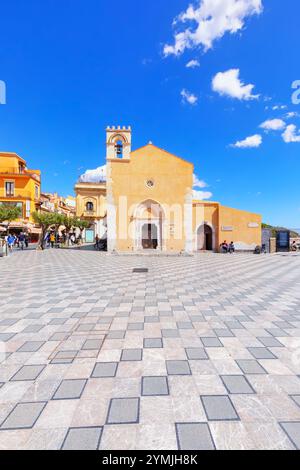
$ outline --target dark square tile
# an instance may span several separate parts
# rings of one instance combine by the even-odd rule
[[[99,448],[103,427],[87,427],[85,428],[71,428],[69,429],[62,446],[62,450],[76,450],[74,451],[98,450]]]
[[[38,376],[39,376],[46,366],[44,365],[23,365],[17,372],[10,380],[11,381],[32,381],[36,380]]]
[[[55,400],[78,399],[80,398],[87,382],[87,380],[83,379],[78,379],[74,380],[63,380],[54,394],[52,399]]]
[[[162,334],[163,338],[179,338],[179,333],[177,329],[162,329]]]
[[[222,375],[221,378],[226,388],[230,394],[254,394],[255,392],[245,376],[241,375]]]
[[[277,359],[277,357],[270,351],[266,348],[261,347],[249,347],[248,350],[253,356],[256,359]]]
[[[16,429],[28,429],[32,428],[42,412],[45,407],[47,403],[45,402],[35,402],[33,403],[18,403],[13,409],[1,425],[1,429],[11,430]]]
[[[246,359],[248,360],[237,360],[236,362],[245,375],[246,374],[252,374],[256,375],[263,374],[267,374],[266,370],[255,360],[250,360]]]
[[[201,400],[206,414],[209,421],[226,421],[239,420],[239,417],[236,412],[231,400],[228,396],[201,396]]]
[[[211,435],[209,427],[207,423],[180,423],[176,425],[176,430],[178,445],[179,450],[189,450],[194,451],[209,450],[215,450],[215,446]]]
[[[200,337],[201,341],[203,344],[205,348],[212,348],[219,347],[223,347],[223,345],[219,339],[214,337],[205,337],[207,338]]]
[[[143,377],[142,380],[142,396],[162,396],[169,395],[169,392],[168,381],[167,377],[161,376],[159,377]]]
[[[143,345],[145,349],[158,349],[163,348],[163,342],[161,338],[145,338],[144,341],[144,345]]]
[[[106,423],[109,424],[131,424],[139,422],[139,418],[140,398],[125,398],[117,399],[117,398],[111,400],[108,412]]]
[[[280,424],[282,428],[285,432],[295,447],[299,450],[300,450],[300,422],[281,422]]]
[[[104,378],[115,377],[117,372],[118,364],[117,362],[110,362],[106,363],[96,363],[93,371],[91,377],[94,378]]]
[[[208,356],[204,348],[186,348],[186,354],[188,359],[191,360],[203,360],[208,359]]]
[[[189,362],[188,361],[178,360],[167,360],[166,363],[167,371],[168,375],[191,375],[191,371],[190,369]]]
[[[128,349],[122,351],[121,360],[122,361],[142,361],[142,356],[143,350],[141,349]]]
[[[18,352],[36,352],[46,343],[42,341],[27,341],[29,342],[25,342],[18,350]]]

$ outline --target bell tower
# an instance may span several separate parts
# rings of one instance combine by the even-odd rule
[[[117,127],[113,126],[111,127],[107,127],[106,132],[106,156],[107,160],[116,160],[120,159],[129,160],[131,151],[131,127],[123,127],[119,126]]]

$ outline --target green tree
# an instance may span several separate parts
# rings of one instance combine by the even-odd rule
[[[69,246],[69,235],[72,229],[76,227],[76,218],[72,216],[70,217],[66,215],[63,215],[62,218],[62,224],[65,228],[66,235],[67,239],[67,243]]]
[[[6,222],[6,228],[8,232],[10,223],[11,222],[21,217],[22,213],[20,207],[18,207],[6,204],[1,204],[0,207],[0,223]]]
[[[44,250],[45,241],[45,238],[47,233],[52,227],[56,229],[61,225],[63,224],[63,217],[61,214],[55,213],[47,213],[33,212],[32,215],[34,222],[40,226],[41,230],[41,232],[38,243],[38,249]]]

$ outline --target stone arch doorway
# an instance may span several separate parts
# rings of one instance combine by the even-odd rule
[[[135,246],[136,250],[163,250],[163,233],[164,213],[162,207],[157,201],[147,200],[140,204],[135,211]]]
[[[145,250],[149,249],[156,250],[158,247],[158,233],[157,226],[153,223],[145,223],[142,228],[142,248]]]
[[[205,223],[198,227],[197,234],[197,251],[212,251],[215,249],[214,232],[213,228],[209,225]]]

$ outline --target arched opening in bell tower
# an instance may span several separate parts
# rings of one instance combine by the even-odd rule
[[[123,141],[120,139],[115,142],[115,158],[122,159],[123,157]]]

